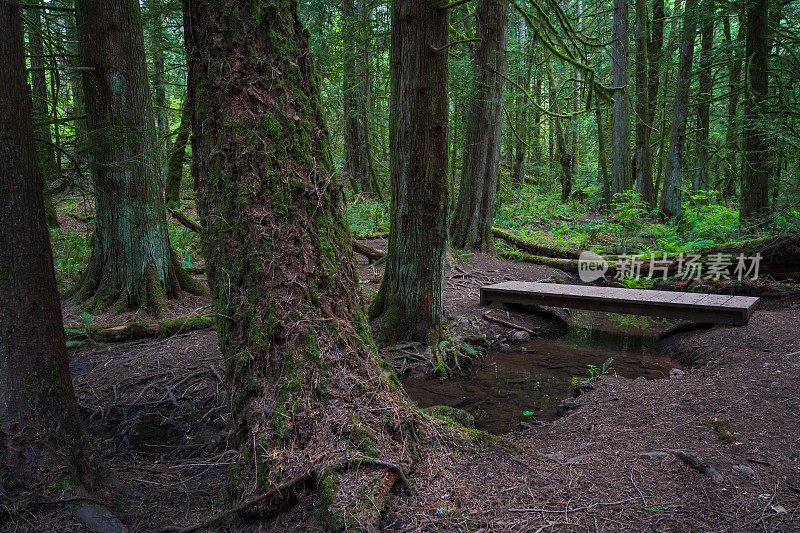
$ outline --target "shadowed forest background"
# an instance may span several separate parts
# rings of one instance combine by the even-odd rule
[[[3,185],[0,226],[0,531],[686,531],[793,531],[800,526],[799,397],[800,219],[800,2],[786,0],[168,0],[0,1],[0,181]],[[761,297],[751,323],[739,326],[535,306],[480,307],[479,288],[507,280]],[[578,276],[583,250],[608,259],[608,272],[595,281]],[[699,259],[707,275],[683,275],[685,257]],[[643,275],[624,273],[636,257]],[[653,276],[658,259],[674,265]]]

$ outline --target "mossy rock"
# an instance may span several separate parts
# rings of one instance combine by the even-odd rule
[[[475,420],[474,416],[466,411],[453,407],[442,405],[437,405],[422,409],[428,415],[454,422],[468,428],[474,428],[474,424]]]

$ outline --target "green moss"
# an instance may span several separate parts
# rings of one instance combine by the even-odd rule
[[[736,440],[735,435],[730,424],[728,422],[715,418],[709,421],[709,425],[714,431],[721,442],[728,444],[734,443]]]
[[[467,428],[474,428],[475,417],[466,411],[445,405],[438,405],[423,409],[424,412],[435,417],[447,420],[453,423],[457,423]]]
[[[317,485],[317,493],[319,501],[319,505],[315,517],[318,524],[328,531],[341,531],[345,528],[344,514],[341,509],[333,509],[333,503],[336,486],[336,474],[331,470],[326,470],[321,475]]]

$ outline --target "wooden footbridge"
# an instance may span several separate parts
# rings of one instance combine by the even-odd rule
[[[617,313],[687,319],[692,321],[739,325],[746,325],[759,299],[752,297],[650,290],[528,282],[509,281],[480,288],[480,305],[489,305],[494,302],[562,307]]]

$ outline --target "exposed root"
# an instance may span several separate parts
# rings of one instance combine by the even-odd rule
[[[208,520],[182,528],[173,526],[169,526],[162,529],[162,533],[189,533],[205,527],[209,527],[218,524],[225,519],[280,496],[286,491],[315,476],[320,482],[333,472],[344,469],[352,465],[366,464],[387,469],[384,473],[374,492],[374,506],[370,514],[371,522],[376,525],[389,492],[396,481],[401,480],[405,488],[410,492],[411,486],[402,469],[398,465],[370,457],[356,457],[342,461],[328,469],[310,468],[291,479],[256,497],[248,500],[231,509],[224,510]],[[373,526],[367,530],[377,530]]]

